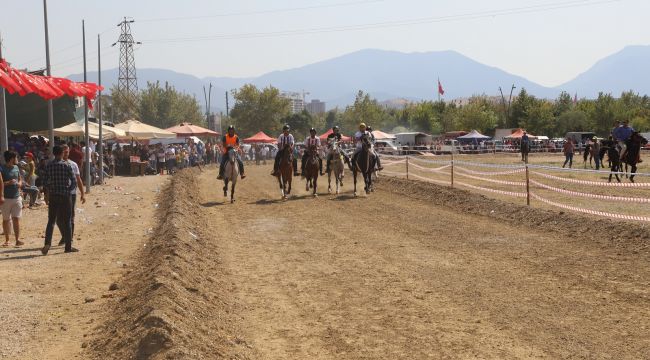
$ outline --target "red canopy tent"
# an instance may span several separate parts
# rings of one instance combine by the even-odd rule
[[[178,137],[201,136],[219,136],[219,133],[190,123],[181,123],[177,125],[166,129],[167,130],[176,133]]]
[[[12,68],[4,59],[0,59],[0,86],[7,90],[8,94],[13,94],[17,93],[21,96],[34,93],[47,100],[58,98],[64,95],[75,97],[85,97],[89,107],[92,109],[92,104],[99,90],[104,88],[93,83],[79,83],[63,78],[35,75]]]
[[[261,131],[256,134],[248,138],[244,139],[243,140],[244,143],[274,143],[278,140],[269,136],[262,131]]]
[[[333,131],[334,130],[330,129],[328,131],[318,137],[322,140],[326,140],[329,135],[333,133]],[[352,138],[344,135],[342,135],[342,141],[345,142],[351,142]]]

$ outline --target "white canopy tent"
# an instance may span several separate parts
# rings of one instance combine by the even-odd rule
[[[84,124],[80,124],[75,122],[62,127],[54,129],[53,135],[61,137],[76,137],[85,135],[85,128]],[[119,129],[105,125],[102,126],[102,140],[106,140],[122,138],[127,138],[126,134],[124,130]],[[99,125],[90,121],[88,124],[89,132],[89,137],[96,140],[99,139]]]

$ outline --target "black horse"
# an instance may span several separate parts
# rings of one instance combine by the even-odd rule
[[[627,165],[631,166],[629,180],[634,183],[634,177],[637,170],[637,163],[640,162],[640,151],[642,147],[648,143],[648,140],[646,139],[637,132],[634,132],[631,136],[626,142],[627,149],[623,155],[622,161],[626,166],[627,171]]]
[[[612,176],[614,175],[619,183],[621,182],[618,172],[621,172],[622,167],[621,166],[620,155],[619,151],[617,147],[613,142],[609,142],[608,145],[603,148],[606,149],[611,170],[609,176],[609,182],[613,181],[612,180]]]
[[[364,180],[364,189],[367,195],[372,191],[372,177],[376,164],[376,158],[374,154],[371,150],[372,146],[369,136],[364,134],[361,139],[362,148],[353,160],[352,168],[354,184],[354,196],[357,196],[357,177],[358,173],[362,173]]]

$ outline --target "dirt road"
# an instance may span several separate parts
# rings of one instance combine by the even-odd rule
[[[201,196],[207,211],[203,213],[210,244],[220,255],[219,276],[224,276],[240,309],[242,338],[254,351],[253,359],[309,359],[540,358],[650,358],[650,275],[648,249],[638,251],[594,241],[598,234],[577,234],[573,238],[550,228],[544,231],[441,207],[403,195],[396,182],[381,183],[370,197],[354,198],[348,193],[336,197],[323,194],[316,200],[305,194],[303,182],[294,185],[298,196],[286,202],[278,201],[279,193],[266,168],[249,167],[249,178],[239,184],[237,204],[225,204],[211,172],[201,177]]]

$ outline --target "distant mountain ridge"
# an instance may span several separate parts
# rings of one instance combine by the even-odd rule
[[[546,87],[500,69],[482,64],[454,51],[442,51],[418,53],[404,53],[393,51],[367,49],[292,69],[272,72],[253,78],[208,77],[202,78],[169,70],[141,68],[137,70],[139,88],[144,88],[147,82],[156,81],[167,82],[179,90],[193,95],[203,104],[203,86],[213,83],[212,98],[213,110],[225,110],[225,89],[235,89],[249,82],[261,88],[272,85],[282,90],[299,92],[303,90],[310,93],[309,99],[319,99],[327,103],[327,108],[342,107],[352,103],[358,90],[362,90],[381,101],[403,98],[415,101],[437,99],[437,81],[439,77],[445,90],[445,99],[451,99],[483,94],[498,95],[498,86],[508,90],[513,83],[518,89],[525,88],[530,93],[539,97],[554,98],[563,90],[593,99],[599,91],[610,92],[617,96],[622,91],[631,89],[642,94],[650,93],[650,72],[644,69],[650,61],[650,46],[630,46],[597,62],[592,68],[563,85],[554,88]],[[117,69],[103,71],[102,78],[107,87],[117,83],[118,73]],[[90,72],[88,81],[96,81],[97,72]],[[75,80],[82,80],[80,73],[68,77]]]

